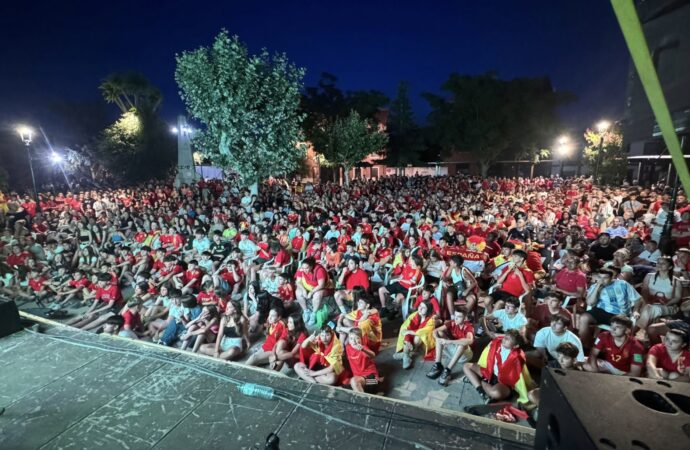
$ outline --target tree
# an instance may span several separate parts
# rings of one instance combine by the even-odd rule
[[[361,117],[354,109],[346,118],[336,118],[333,124],[329,126],[318,135],[314,144],[319,146],[329,165],[343,168],[345,176],[345,183],[349,185],[349,170],[370,154],[380,151],[387,145],[388,139],[386,134],[379,132],[378,127],[370,121]]]
[[[388,122],[388,129],[390,142],[387,152],[386,163],[391,166],[401,167],[410,164],[416,164],[419,160],[420,154],[426,149],[422,132],[415,122],[411,103],[409,99],[407,82],[401,81],[398,86],[397,92],[396,96],[391,103],[390,118]]]
[[[456,151],[469,151],[479,165],[482,176],[486,176],[489,169],[500,157],[506,158],[521,152],[533,160],[543,147],[553,140],[560,124],[556,109],[574,98],[571,94],[555,92],[547,78],[520,78],[508,81],[500,80],[493,72],[477,76],[452,74],[442,86],[445,95],[423,94],[432,108],[429,118],[433,138],[445,153]]]
[[[304,70],[290,63],[284,54],[269,55],[265,49],[256,55],[249,55],[247,48],[236,36],[230,37],[225,29],[215,39],[212,46],[184,52],[176,57],[177,64],[175,78],[180,88],[180,94],[190,114],[204,125],[204,129],[195,134],[193,144],[218,166],[235,171],[246,184],[257,183],[271,176],[285,175],[297,169],[305,151],[300,125],[304,116],[298,111]]]
[[[615,128],[604,132],[599,132],[589,129],[584,133],[586,144],[584,152],[585,158],[593,172],[599,160],[598,176],[596,182],[604,185],[619,186],[623,181],[627,174],[627,156],[622,146],[623,140],[622,134],[619,128]],[[601,148],[601,157],[598,156]]]
[[[156,111],[160,105],[162,98],[160,90],[151,84],[147,77],[140,73],[134,72],[114,73],[105,78],[100,86],[104,99],[109,103],[114,103],[121,110],[122,115],[133,109],[140,111],[145,110]]]

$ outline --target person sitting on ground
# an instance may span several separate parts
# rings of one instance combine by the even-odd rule
[[[596,325],[609,325],[612,317],[619,314],[629,317],[632,315],[632,310],[641,297],[634,287],[625,281],[617,279],[617,271],[612,268],[604,268],[598,270],[594,275],[596,282],[590,286],[586,299],[586,303],[589,308],[579,319],[579,336],[585,349],[591,348],[593,337],[592,327]]]
[[[502,309],[496,309],[492,314],[486,314],[483,318],[483,324],[490,338],[494,339],[497,335],[499,329],[504,333],[510,330],[517,330],[520,334],[524,336],[526,332],[527,319],[523,313],[519,311],[519,307],[520,303],[518,299],[514,297],[507,297],[505,300],[505,307]],[[496,327],[496,321],[499,321],[499,327]]]
[[[654,379],[662,379],[676,381],[690,382],[690,350],[688,350],[690,336],[686,331],[679,329],[671,329],[666,334],[664,338],[664,342],[651,347],[647,356],[647,361],[646,365],[648,377]]]
[[[339,334],[341,341],[346,342],[350,330],[354,328],[360,329],[367,342],[367,346],[377,354],[382,341],[382,329],[381,320],[378,311],[371,306],[371,299],[366,293],[363,288],[356,286],[353,290],[353,297],[356,309],[345,315],[340,315],[338,319],[336,330]]]
[[[610,331],[602,331],[597,338],[590,354],[588,362],[584,366],[585,370],[592,372],[602,372],[617,375],[622,375],[636,377],[641,375],[644,363],[644,347],[637,339],[630,335],[633,325],[632,321],[625,315],[615,315],[610,320]]]
[[[467,380],[475,389],[485,403],[502,400],[509,398],[513,390],[518,392],[518,403],[528,403],[527,395],[532,383],[526,366],[525,357],[522,347],[524,343],[523,338],[517,330],[508,330],[504,336],[496,337],[484,350],[478,362],[473,364],[464,364],[463,370]]]
[[[533,344],[536,350],[526,353],[528,364],[533,367],[541,369],[545,366],[554,367],[558,367],[558,354],[557,349],[561,343],[569,343],[575,346],[578,350],[577,359],[576,363],[580,364],[584,363],[585,359],[581,341],[576,334],[569,330],[571,324],[571,320],[569,316],[558,314],[551,315],[550,326],[542,328],[537,332]]]
[[[435,325],[435,318],[431,304],[427,302],[422,302],[416,311],[409,316],[402,325],[399,331],[394,359],[402,359],[402,368],[406,370],[412,367],[414,358],[415,350],[421,348],[426,358],[433,358],[433,352],[435,347],[435,341],[432,335]]]
[[[300,355],[300,362],[294,365],[294,369],[299,378],[307,382],[328,385],[335,385],[338,381],[339,377],[343,370],[343,347],[336,335],[329,325],[323,325],[320,331],[316,330],[301,344]]]
[[[558,368],[565,370],[582,370],[582,364],[578,363],[577,359],[582,350],[570,342],[563,342],[556,347],[556,361],[558,365]],[[529,391],[528,396],[530,402],[535,405],[538,405],[540,400],[540,388],[537,388]]]
[[[432,306],[432,310],[434,315],[438,318],[440,318],[443,311],[442,310],[438,300],[434,294],[435,289],[433,285],[427,284],[423,288],[421,292],[416,298],[412,306],[412,310],[416,310],[422,302],[429,302]]]
[[[379,381],[379,374],[374,360],[376,355],[374,351],[367,346],[366,338],[363,337],[362,330],[358,328],[351,328],[348,333],[348,340],[345,349],[346,355],[352,375],[350,379],[350,385],[355,392],[365,392],[366,387],[372,387],[378,385]]]
[[[285,363],[291,368],[299,359],[301,345],[308,336],[308,332],[300,314],[291,314],[287,320],[287,335],[278,341],[275,348],[275,358],[269,357],[269,364],[274,364],[275,371],[280,371]]]
[[[225,312],[221,317],[220,325],[218,331],[217,338],[215,343],[203,344],[199,349],[200,353],[225,360],[233,360],[241,357],[249,346],[248,329],[248,319],[242,313],[241,307],[237,301],[232,301],[227,304]]]
[[[119,288],[117,284],[113,284],[110,274],[100,274],[98,277],[98,285],[96,289],[95,297],[90,308],[82,315],[71,320],[66,324],[86,330],[90,330],[100,327],[107,319],[107,318],[120,312],[123,299]]]
[[[208,305],[203,307],[200,316],[187,324],[185,334],[181,336],[182,345],[180,349],[186,350],[193,341],[192,353],[196,353],[204,342],[215,342],[217,336],[219,325],[219,311],[215,305]]]
[[[386,286],[381,286],[378,292],[382,307],[381,312],[381,316],[387,316],[389,320],[394,318],[397,313],[397,309],[401,303],[406,297],[409,289],[417,285],[423,276],[421,269],[423,259],[416,255],[409,257],[408,264],[404,265],[400,276],[390,280]],[[395,296],[390,308],[386,306],[388,303],[387,296],[391,294]]]
[[[271,364],[271,369],[275,369],[277,344],[278,340],[286,340],[288,331],[287,327],[283,319],[283,309],[275,307],[270,309],[267,319],[267,328],[266,339],[260,348],[249,357],[246,364],[252,366],[257,366]]]
[[[352,293],[354,288],[358,286],[364,289],[364,291],[368,291],[370,286],[369,275],[360,266],[360,258],[356,256],[348,259],[346,267],[342,272],[336,285],[342,288],[334,293],[334,298],[336,303],[342,314],[348,314],[348,309],[345,303],[353,305],[353,297]]]
[[[451,320],[446,321],[443,325],[433,331],[433,336],[435,340],[435,363],[426,376],[432,379],[438,378],[438,383],[443,386],[447,386],[452,377],[452,369],[459,362],[461,366],[472,360],[473,353],[471,347],[474,342],[474,328],[468,320],[468,310],[463,306],[455,306]],[[444,355],[449,359],[447,366],[444,368],[442,361]]]
[[[121,333],[126,332],[131,339],[139,339],[145,335],[141,317],[142,302],[137,299],[132,299],[127,302],[126,309],[121,313],[124,320],[124,322]]]

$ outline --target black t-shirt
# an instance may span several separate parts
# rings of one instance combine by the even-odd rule
[[[530,234],[528,230],[526,228],[522,230],[518,230],[517,228],[511,228],[513,229],[509,230],[508,236],[509,240],[518,240],[524,242],[528,242],[530,239]]]
[[[610,244],[605,247],[601,246],[598,241],[590,247],[590,251],[594,254],[597,260],[609,261],[612,260],[614,252],[616,251],[616,248]]]

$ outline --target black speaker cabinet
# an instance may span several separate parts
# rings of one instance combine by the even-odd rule
[[[19,314],[15,301],[9,302],[0,302],[0,338],[7,336],[21,330],[22,328]]]
[[[544,369],[540,394],[540,403],[535,445],[536,449],[580,450],[591,449],[632,449],[643,450],[690,449],[690,383],[659,381],[649,379],[561,370],[562,369]]]

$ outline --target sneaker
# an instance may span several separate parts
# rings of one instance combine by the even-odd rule
[[[438,384],[444,387],[448,385],[448,383],[452,377],[451,372],[449,368],[445,368],[438,379]]]
[[[431,379],[435,379],[437,378],[443,373],[444,369],[441,363],[435,363],[432,367],[430,371],[426,374],[427,377]]]
[[[402,361],[402,367],[405,371],[406,370],[410,369],[412,366],[412,359],[409,352],[403,352]]]

